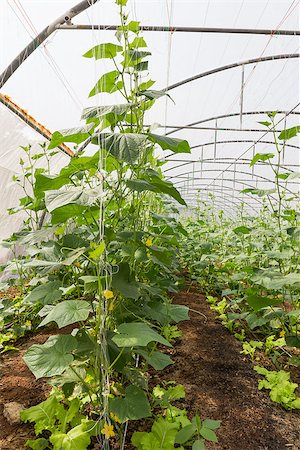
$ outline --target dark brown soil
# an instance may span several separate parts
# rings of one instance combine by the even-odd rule
[[[191,415],[199,413],[201,417],[222,420],[222,425],[218,432],[219,444],[207,444],[207,449],[240,450],[300,450],[300,414],[286,411],[271,401],[267,393],[258,391],[257,384],[259,378],[252,368],[253,364],[249,359],[240,354],[241,346],[215,318],[203,296],[196,292],[181,292],[175,298],[176,303],[185,304],[206,316],[207,320],[202,316],[194,312],[190,313],[191,320],[183,323],[180,327],[184,335],[172,351],[172,358],[176,362],[162,373],[153,373],[153,385],[161,383],[162,379],[173,380],[184,385],[186,390],[186,400],[180,405],[187,409]],[[19,344],[20,352],[5,354],[0,362],[0,450],[26,450],[25,442],[34,436],[31,425],[22,424],[10,426],[2,414],[4,403],[12,401],[23,403],[26,407],[36,404],[45,399],[49,391],[49,387],[44,380],[36,381],[23,362],[22,356],[28,347],[35,343],[43,343],[54,330],[46,330],[34,336],[22,339]]]
[[[221,427],[217,433],[219,437],[219,444],[207,444],[207,449],[238,450],[282,450],[287,449],[300,450],[300,412],[289,412],[271,401],[267,392],[258,391],[257,385],[259,377],[252,369],[253,364],[249,359],[240,354],[241,345],[215,318],[215,314],[211,311],[203,295],[196,292],[181,292],[175,298],[175,303],[184,304],[206,316],[206,321],[203,316],[190,311],[190,321],[182,323],[179,328],[183,331],[183,336],[172,357],[175,362],[174,366],[167,368],[164,373],[164,378],[184,385],[186,390],[186,402],[182,405],[192,414],[199,413],[202,418],[208,418],[222,421]]]

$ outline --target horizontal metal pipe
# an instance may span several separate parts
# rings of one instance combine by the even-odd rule
[[[141,25],[140,28],[142,31],[153,32],[168,32],[175,33],[173,32],[196,33],[210,33],[233,34],[241,34],[264,35],[270,35],[277,36],[281,35],[286,36],[300,36],[300,30],[284,30],[262,29],[234,28],[199,27],[173,26],[164,26],[148,25],[150,26]],[[57,29],[66,30],[100,30],[107,31],[112,30],[112,31],[116,30],[120,27],[117,25],[89,24],[61,24],[56,27]]]

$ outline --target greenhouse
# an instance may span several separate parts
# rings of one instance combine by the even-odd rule
[[[300,91],[299,41],[300,0],[59,0],[1,0],[0,7],[1,58],[0,69],[0,450],[185,450],[300,450]]]

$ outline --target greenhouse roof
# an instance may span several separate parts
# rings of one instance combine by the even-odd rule
[[[299,125],[299,1],[259,1],[253,9],[253,0],[223,1],[159,1],[131,0],[128,4],[132,19],[140,21],[152,55],[149,66],[150,77],[156,81],[155,89],[166,89],[171,98],[160,99],[148,115],[147,124],[157,124],[157,132],[189,140],[192,154],[161,156],[167,159],[164,169],[165,174],[181,192],[189,206],[194,206],[199,192],[203,199],[215,196],[215,203],[231,214],[233,205],[244,201],[252,214],[260,207],[262,200],[247,193],[240,194],[241,189],[272,189],[272,170],[263,161],[253,167],[249,166],[254,152],[272,152],[273,136],[260,122],[265,121],[267,111],[278,111],[276,121],[278,130]],[[2,84],[1,93],[1,132],[3,137],[0,145],[1,165],[1,238],[6,237],[7,223],[11,223],[12,217],[5,214],[6,208],[16,204],[18,195],[9,183],[11,175],[18,172],[19,147],[32,143],[36,146],[50,136],[48,129],[52,131],[78,126],[83,108],[95,105],[95,98],[88,99],[90,87],[95,84],[103,70],[113,67],[110,60],[92,61],[81,57],[92,45],[112,40],[119,18],[113,1],[82,1],[75,6],[73,1],[50,1],[16,0],[1,2],[0,7],[2,42],[0,68]],[[287,171],[298,171],[300,141],[296,138],[286,144],[283,163]],[[117,92],[111,96],[104,94],[97,96],[97,106],[120,102]],[[27,44],[34,41],[34,51],[26,58],[26,54],[17,59],[17,68],[13,72],[11,64]],[[36,38],[42,29],[55,22],[61,24],[49,31],[49,37],[43,42]],[[299,182],[296,178],[288,187],[293,191],[299,190]],[[70,10],[76,15],[70,21],[65,12]],[[31,112],[30,120],[22,108]],[[9,186],[9,195],[4,191],[3,186]],[[60,155],[60,161],[66,160],[66,155]],[[36,126],[40,121],[44,126]]]

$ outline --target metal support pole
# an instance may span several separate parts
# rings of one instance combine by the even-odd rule
[[[214,159],[216,159],[217,149],[217,138],[218,126],[218,122],[216,118],[215,125],[215,134],[214,149]]]
[[[255,155],[255,150],[256,152],[255,147],[255,141],[253,144],[252,159],[253,159]],[[252,180],[254,177],[254,164],[252,167]]]
[[[240,100],[240,131],[242,128],[243,113],[243,109],[244,91],[244,81],[245,71],[245,67],[246,66],[242,65],[242,74],[241,83]]]
[[[282,30],[260,29],[229,28],[196,27],[172,26],[172,32],[205,33],[237,34],[271,35],[300,36],[300,30]],[[75,24],[70,23],[66,24],[58,25],[56,29],[67,30],[95,30],[112,31],[118,29],[119,25],[89,24]],[[170,26],[160,26],[150,25],[148,26],[140,25],[140,29],[143,31],[154,32],[170,32]]]

